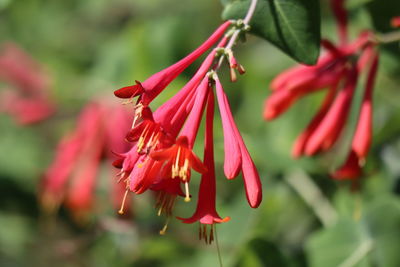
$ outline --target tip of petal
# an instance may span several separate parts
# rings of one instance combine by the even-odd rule
[[[230,221],[231,218],[228,216],[222,219],[215,219],[215,222],[218,223],[224,223]]]
[[[360,161],[354,151],[352,151],[346,160],[346,161],[342,166],[331,175],[334,179],[340,180],[351,179],[355,179],[361,176],[362,174],[362,170],[360,165]]]
[[[123,166],[124,159],[122,158],[120,159],[115,160],[112,164],[115,168],[121,169]]]
[[[276,118],[277,116],[277,112],[273,109],[266,107],[264,110],[263,116],[265,120],[272,120]]]
[[[123,98],[124,99],[134,97],[142,93],[143,92],[143,88],[141,84],[137,82],[138,83],[134,85],[121,88],[115,91],[114,90],[114,95],[119,98]]]

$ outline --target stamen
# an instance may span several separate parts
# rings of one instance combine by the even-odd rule
[[[175,163],[172,167],[172,178],[174,178],[178,176],[179,174],[179,162],[181,149],[179,146],[178,149],[176,157]]]
[[[159,207],[157,214],[159,216],[161,216],[163,209],[165,206],[165,204],[164,204],[166,200],[165,201],[166,197],[166,194],[162,193],[160,193],[159,198],[156,205],[158,206],[156,207]]]
[[[239,63],[238,68],[239,74],[241,75],[245,74],[246,71],[244,67],[240,64]]]
[[[135,113],[133,122],[132,123],[132,127],[133,129],[136,125],[137,120],[141,117],[142,113],[141,115],[143,109],[143,105],[141,104],[137,104],[134,108],[135,111],[133,112]],[[131,98],[128,103],[132,103],[133,102],[133,98]]]
[[[161,235],[165,235],[166,234],[167,226],[168,228],[169,219],[171,218],[168,217],[165,224],[162,229],[162,230],[159,231],[160,236]]]
[[[125,203],[129,190],[130,189],[126,189],[121,205],[120,210],[117,212],[121,215],[124,214],[124,207]]]
[[[149,130],[149,125],[146,125],[146,126],[141,135],[138,141],[137,146],[137,151],[138,153],[141,152],[145,143],[145,140],[148,134]]]
[[[184,165],[180,170],[179,173],[179,177],[184,181],[188,180],[187,179],[187,174],[189,165],[189,161],[190,160],[186,159],[185,158]]]
[[[158,195],[156,203],[155,208],[158,209],[157,215],[160,216],[163,212],[166,216],[170,216],[172,215],[172,211],[176,200],[176,195],[163,192],[160,191]]]
[[[203,226],[203,235],[206,245],[207,243],[207,229],[205,223]]]
[[[211,242],[214,241],[214,228],[212,224],[211,226],[209,240],[209,244],[213,243]]]
[[[147,149],[150,150],[156,147],[159,142],[160,133],[159,130],[155,136],[153,136],[153,133],[148,143],[147,144]]]
[[[190,202],[191,200],[189,192],[189,187],[188,182],[185,182],[185,190],[186,196],[184,200],[186,202]]]

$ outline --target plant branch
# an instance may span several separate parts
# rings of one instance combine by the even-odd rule
[[[250,21],[254,14],[257,4],[258,0],[252,0],[250,4],[249,8],[245,17],[243,20],[243,23],[245,27],[249,24]],[[243,31],[244,27],[237,29],[233,32],[233,33],[228,43],[225,48],[227,50],[231,49],[236,43],[237,40],[241,32]],[[221,66],[224,60],[225,56],[223,55],[221,55],[218,64],[215,68],[214,70],[218,70]]]
[[[395,32],[391,32],[383,34],[376,34],[374,37],[374,41],[378,43],[379,44],[385,44],[389,43],[396,42],[400,41],[400,31],[393,31]]]

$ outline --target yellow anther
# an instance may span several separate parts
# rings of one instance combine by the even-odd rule
[[[188,182],[185,182],[185,193],[186,195],[184,201],[186,202],[190,202],[191,200],[189,191],[189,187]]]
[[[162,230],[159,231],[160,236],[161,235],[165,235],[166,233],[166,232],[168,225],[170,217],[167,217],[166,223],[165,224],[162,229]]]

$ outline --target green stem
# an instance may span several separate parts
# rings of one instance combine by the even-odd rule
[[[245,17],[243,20],[243,23],[245,26],[248,25],[254,14],[257,4],[258,0],[252,0],[250,4],[249,8]],[[236,43],[237,40],[244,27],[237,29],[233,32],[229,41],[225,48],[227,50],[231,49]],[[215,69],[216,70],[220,68],[224,60],[225,56],[223,55],[221,55],[217,66]]]
[[[394,31],[396,32],[391,32],[383,34],[376,34],[373,41],[374,41],[379,44],[385,44],[395,42],[399,42],[400,40],[400,31]]]

